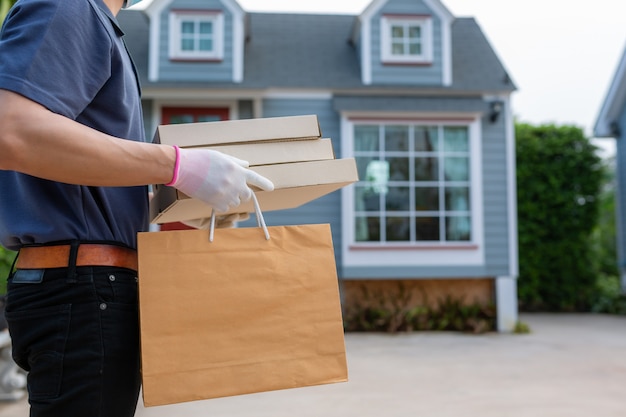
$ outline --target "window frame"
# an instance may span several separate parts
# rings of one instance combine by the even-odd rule
[[[442,241],[442,235],[439,241],[357,241],[356,226],[357,211],[355,205],[355,194],[358,182],[342,190],[342,254],[345,266],[384,265],[437,265],[446,264],[453,265],[484,264],[484,228],[482,190],[482,164],[480,134],[480,118],[475,116],[444,118],[434,116],[398,118],[351,115],[345,115],[342,119],[342,157],[355,158],[354,139],[354,126],[363,124],[382,125],[397,125],[406,124],[416,126],[464,126],[468,127],[469,155],[471,237],[469,241]],[[445,208],[440,207],[439,212],[443,212],[445,219]]]
[[[430,65],[433,61],[433,44],[434,40],[433,31],[433,18],[429,15],[385,15],[381,17],[380,27],[381,33],[381,61],[385,64],[401,64]],[[408,54],[396,55],[392,53],[392,41],[391,30],[394,25],[411,26],[420,26],[422,35],[422,53],[418,55],[410,55]]]
[[[170,15],[169,58],[173,61],[222,61],[224,57],[224,17],[223,12],[219,11],[195,10],[171,10]],[[198,23],[207,22],[211,22],[213,26],[213,35],[212,33],[213,49],[210,51],[202,51],[195,49],[192,51],[185,51],[181,49],[182,30],[181,23],[190,20]]]

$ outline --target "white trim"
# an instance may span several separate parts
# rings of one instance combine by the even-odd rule
[[[594,126],[594,132],[595,137],[614,137],[614,134],[611,130],[611,124],[618,117],[623,105],[626,95],[626,47],[625,47],[609,88]]]
[[[225,1],[221,2],[228,8],[232,15],[233,35],[233,47],[232,51],[233,63],[233,82],[238,83],[242,83],[244,76],[244,54],[245,32],[245,11],[241,8],[237,2]]]
[[[462,242],[458,245],[451,245],[442,244],[440,249],[430,245],[420,248],[419,244],[403,247],[397,251],[393,249],[400,247],[395,245],[381,246],[380,250],[364,244],[362,249],[357,249],[354,240],[354,192],[355,186],[351,185],[342,189],[342,252],[343,266],[347,267],[378,266],[391,265],[398,266],[485,265],[484,223],[482,193],[483,195],[481,123],[479,117],[473,117],[471,121],[442,121],[435,118],[430,122],[424,119],[424,123],[430,123],[438,125],[463,125],[469,127],[470,147],[470,159],[472,234],[472,242]],[[343,158],[353,157],[353,129],[354,123],[350,118],[363,116],[363,113],[352,113],[346,112],[341,115],[341,126],[342,154]],[[384,124],[385,114],[378,113],[377,118]],[[424,115],[420,113],[414,113],[412,117],[422,119]],[[440,118],[450,119],[449,115],[439,114]],[[466,119],[471,117],[466,114]],[[393,119],[389,121],[398,122]]]
[[[380,59],[383,64],[394,64],[398,63],[407,64],[429,64],[433,62],[433,46],[434,42],[433,29],[433,20],[432,16],[387,16],[383,15],[380,19],[380,47],[381,55]],[[395,25],[408,25],[419,26],[421,30],[421,43],[422,51],[420,55],[407,55],[409,54],[395,55],[392,52],[392,48],[391,27]]]
[[[151,0],[145,7],[145,12],[148,16],[150,28],[149,51],[149,55],[148,60],[149,64],[148,73],[148,81],[155,82],[159,80],[159,72],[160,68],[159,64],[160,52],[160,48],[161,12],[170,4],[171,0]]]
[[[449,25],[454,19],[454,17],[450,11],[438,0],[423,0],[426,5],[439,17]]]
[[[371,85],[373,81],[372,64],[372,42],[371,38],[372,26],[372,19],[386,4],[389,0],[374,0],[366,7],[359,17],[361,23],[360,36],[360,51],[361,73],[362,83],[365,85]],[[451,35],[451,25],[454,20],[454,15],[438,0],[423,0],[427,7],[431,9],[435,15],[439,17],[441,21],[442,43],[442,85],[449,86],[453,83]],[[380,36],[382,43],[382,26]],[[433,44],[431,39],[431,48],[433,48]]]
[[[509,238],[509,255],[510,275],[516,278],[519,274],[518,234],[517,197],[516,160],[516,144],[514,126],[514,119],[510,97],[503,98],[505,109],[503,114],[506,131],[505,135],[507,168],[507,195]]]
[[[362,22],[361,49],[360,47],[361,55],[361,73],[362,83],[365,85],[370,85],[372,82],[372,67],[371,58],[372,54],[371,35],[371,25],[370,20],[366,20]]]
[[[185,60],[189,59],[196,60],[223,60],[224,56],[224,12],[199,10],[187,11],[178,11],[172,10],[169,14],[169,47],[168,49],[169,59],[176,60]],[[210,22],[213,30],[211,34],[212,48],[210,51],[203,51],[196,49],[189,51],[185,51],[181,49],[181,38],[180,23],[184,20],[192,20],[197,23],[202,22]]]
[[[361,21],[361,76],[363,85],[368,85],[372,84],[372,43],[371,39],[372,21],[373,16],[386,4],[388,0],[374,0],[364,10],[359,17]]]
[[[497,330],[500,332],[513,332],[518,321],[517,283],[517,279],[513,277],[496,277],[495,282],[496,302]]]
[[[452,64],[452,54],[451,23],[442,19],[441,23],[442,39],[442,82],[444,86],[449,86],[453,83]]]

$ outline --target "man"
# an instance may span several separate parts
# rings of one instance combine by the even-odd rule
[[[19,0],[7,16],[0,37],[0,243],[11,250],[19,250],[15,271],[9,279],[6,312],[16,362],[27,371],[31,416],[100,416],[121,417],[134,415],[140,385],[137,312],[136,233],[147,229],[148,197],[146,184],[169,184],[223,212],[252,197],[249,184],[271,191],[273,184],[245,167],[245,162],[208,150],[182,150],[169,146],[145,143],[138,82],[115,17],[125,0]]]

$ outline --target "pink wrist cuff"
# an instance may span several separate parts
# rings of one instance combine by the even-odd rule
[[[173,186],[177,181],[179,176],[180,164],[180,150],[178,146],[174,145],[175,152],[176,154],[176,158],[174,167],[173,176],[170,182],[164,185],[169,186]]]

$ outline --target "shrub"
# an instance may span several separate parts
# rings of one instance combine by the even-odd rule
[[[581,129],[573,126],[562,126],[546,125],[537,127],[526,124],[516,124],[519,249],[519,259],[520,271],[518,291],[521,309],[528,310],[569,311],[588,310],[594,295],[598,268],[590,241],[598,220],[599,198],[604,177],[604,172],[600,157],[596,153],[597,148],[585,137]]]

